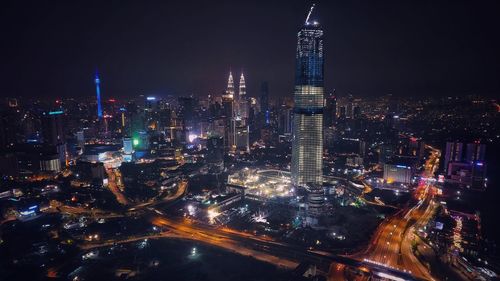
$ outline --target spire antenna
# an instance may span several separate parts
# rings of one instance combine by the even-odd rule
[[[315,6],[315,4],[312,4],[312,5],[306,18],[305,23],[307,26],[309,23],[309,19],[312,13]]]

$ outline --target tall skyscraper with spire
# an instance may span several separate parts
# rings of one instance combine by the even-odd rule
[[[234,99],[235,91],[234,87],[234,83],[232,73],[230,70],[229,74],[227,86],[226,94],[229,95]]]
[[[246,95],[246,88],[244,74],[242,73],[240,77],[239,85],[238,106],[238,115],[243,119],[247,119],[248,117],[248,101]]]
[[[101,101],[100,88],[100,79],[97,71],[96,70],[95,76],[94,83],[95,81],[96,91],[97,109],[97,116],[99,120],[101,120],[103,116]]]
[[[317,186],[322,184],[322,175],[323,133],[322,129],[323,125],[323,87],[324,83],[323,78],[324,67],[323,48],[323,31],[319,23],[315,21],[310,21],[311,14],[313,10],[314,6],[310,10],[303,27],[298,32],[297,42],[294,99],[295,103],[294,108],[294,117],[292,147],[292,159],[291,172],[293,184],[297,186]],[[315,196],[312,197],[313,207],[316,203]]]
[[[235,138],[235,112],[236,114],[234,98],[235,95],[233,77],[231,71],[230,71],[228,79],[227,88],[225,93],[222,97],[222,102],[225,122],[224,137],[224,145],[226,152],[233,151],[236,143]]]

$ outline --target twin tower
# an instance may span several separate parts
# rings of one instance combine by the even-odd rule
[[[233,117],[238,117],[242,119],[247,119],[249,114],[248,101],[246,95],[246,88],[244,74],[242,73],[240,77],[238,96],[235,95],[234,81],[231,70],[228,78],[228,82],[226,94],[232,97],[235,103],[235,107],[233,113]]]

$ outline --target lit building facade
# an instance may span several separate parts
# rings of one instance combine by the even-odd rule
[[[390,184],[395,183],[397,183],[410,184],[412,179],[413,171],[412,167],[404,165],[390,164],[384,164],[384,172],[383,177],[386,182]]]
[[[293,132],[292,141],[292,163],[291,167],[292,183],[297,186],[314,185],[322,185],[322,179],[323,127],[323,87],[324,81],[323,77],[324,69],[323,46],[323,31],[318,22],[309,22],[309,15],[304,26],[298,33],[298,38],[296,56],[296,67],[295,78]]]
[[[224,140],[224,145],[226,152],[233,151],[235,146],[235,123],[234,119],[235,115],[234,100],[234,85],[232,73],[230,72],[228,79],[228,84],[226,92],[222,97],[223,115],[225,121]]]
[[[249,116],[249,112],[248,101],[246,95],[246,90],[245,79],[243,73],[242,73],[240,77],[239,87],[238,108],[238,114],[242,119],[246,120]]]

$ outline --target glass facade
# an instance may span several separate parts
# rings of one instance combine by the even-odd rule
[[[298,33],[298,39],[296,57],[295,88],[294,95],[294,117],[292,147],[292,160],[291,171],[293,184],[299,186],[316,186],[322,184],[323,126],[323,96],[324,92],[323,85],[324,62],[323,55],[323,47],[322,42],[323,32],[318,23],[313,24],[307,23]]]

